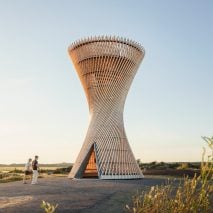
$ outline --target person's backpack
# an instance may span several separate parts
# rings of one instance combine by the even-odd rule
[[[37,170],[37,165],[36,160],[33,160],[32,162],[32,166],[33,170]]]

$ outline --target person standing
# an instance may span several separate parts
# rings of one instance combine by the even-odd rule
[[[27,163],[25,164],[24,173],[23,180],[23,184],[24,184],[28,183],[26,182],[27,176],[30,176],[30,180],[31,178],[32,172],[32,168],[31,164],[32,160],[33,159],[29,158]]]
[[[38,156],[35,156],[35,158],[32,163],[33,175],[32,179],[32,183],[30,184],[37,184],[38,182],[38,168],[39,170],[38,161]]]

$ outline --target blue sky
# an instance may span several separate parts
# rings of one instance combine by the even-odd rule
[[[28,157],[38,154],[41,162],[49,163],[60,162],[74,162],[83,142],[89,122],[88,108],[85,96],[79,80],[67,53],[68,46],[73,42],[83,37],[95,35],[117,35],[132,39],[142,44],[146,51],[146,55],[133,82],[127,98],[124,115],[126,132],[135,156],[145,162],[156,161],[200,161],[203,143],[201,136],[213,136],[213,62],[212,58],[213,42],[213,29],[212,25],[213,15],[213,2],[209,0],[203,1],[165,0],[137,1],[123,0],[111,1],[86,0],[72,1],[58,1],[0,0],[0,148],[0,163],[25,162]]]

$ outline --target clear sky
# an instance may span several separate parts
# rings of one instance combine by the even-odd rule
[[[127,98],[124,115],[126,132],[136,158],[140,158],[143,162],[160,161],[200,161],[203,143],[201,136],[212,136],[213,130],[213,1],[204,0],[164,0],[160,1],[156,0],[110,0],[106,1],[96,0],[61,1],[51,0],[0,0],[0,163],[20,163],[25,162],[27,158],[39,154],[41,163],[74,162],[81,147],[88,127],[89,117],[87,102],[80,82],[67,54],[67,48],[73,42],[83,37],[95,35],[118,35],[132,39],[142,44],[146,51],[146,55],[133,82]]]

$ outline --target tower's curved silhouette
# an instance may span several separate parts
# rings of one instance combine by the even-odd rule
[[[69,175],[70,178],[92,177],[96,176],[102,179],[122,179],[143,178],[142,173],[135,159],[128,142],[124,128],[123,117],[123,111],[126,97],[133,79],[140,64],[144,56],[145,52],[144,48],[139,44],[130,40],[116,37],[100,36],[81,40],[73,43],[68,49],[69,54],[75,67],[85,92],[89,107],[90,118],[91,118],[86,137],[80,152],[72,169]]]

